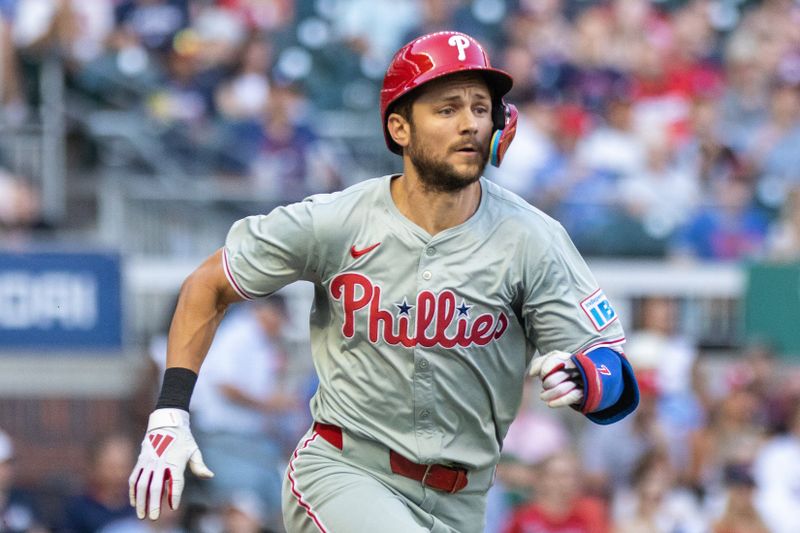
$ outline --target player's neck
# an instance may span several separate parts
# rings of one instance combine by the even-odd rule
[[[392,180],[391,185],[391,196],[398,210],[411,221],[432,235],[463,223],[473,215],[479,206],[481,197],[481,189],[480,182],[473,183],[458,192],[441,192],[428,190],[415,175],[408,172]]]

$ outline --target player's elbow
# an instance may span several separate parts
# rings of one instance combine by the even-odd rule
[[[232,303],[242,299],[231,287],[224,273],[221,261],[221,251],[217,251],[194,270],[184,281],[181,287],[181,294],[188,296],[193,300],[201,300],[212,303],[218,313],[224,313],[228,306]]]

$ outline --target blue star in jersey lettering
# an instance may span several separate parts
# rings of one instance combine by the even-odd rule
[[[403,302],[400,304],[395,304],[396,307],[398,307],[400,315],[404,315],[408,316],[409,314],[410,309],[414,308],[414,306],[408,304],[406,299],[404,298]]]

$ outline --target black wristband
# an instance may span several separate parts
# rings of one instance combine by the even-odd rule
[[[176,408],[184,410],[188,412],[191,396],[198,376],[199,375],[190,369],[178,367],[174,367],[165,369],[163,382],[159,398],[156,405],[156,409],[161,408]]]

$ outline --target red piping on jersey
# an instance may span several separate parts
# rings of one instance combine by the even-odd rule
[[[304,441],[302,445],[297,448],[294,453],[292,459],[289,464],[289,468],[287,475],[291,485],[291,492],[297,499],[300,506],[306,510],[306,514],[311,518],[321,533],[327,533],[327,531],[314,511],[309,503],[305,501],[303,496],[296,486],[296,481],[292,474],[295,472],[295,462],[298,458],[300,452],[309,446],[319,435],[315,430],[310,438]]]
[[[254,298],[246,293],[238,284],[234,278],[230,269],[227,254],[227,250],[223,248],[222,260],[223,262],[224,273],[230,284],[239,295],[243,298],[247,300],[253,300]]]

